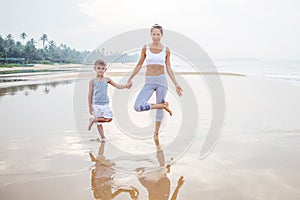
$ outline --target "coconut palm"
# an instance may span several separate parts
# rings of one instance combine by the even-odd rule
[[[36,40],[35,42],[34,38],[31,38],[31,40],[29,42],[30,45],[35,47]]]
[[[31,62],[32,59],[34,59],[36,50],[35,43],[36,43],[34,39],[33,38],[27,42],[24,48],[24,55],[26,59],[27,62]]]
[[[27,34],[24,32],[23,31],[20,35],[20,37],[23,41],[24,42],[27,37]]]
[[[47,34],[42,34],[42,37],[41,35],[40,39],[43,43],[43,48],[44,48],[46,40],[47,41],[48,41],[48,37]]]
[[[41,35],[40,39],[43,43],[43,50],[42,48],[43,60],[44,58],[44,51],[43,53],[45,46],[45,42],[48,41],[48,37],[47,34],[42,34],[42,37]]]
[[[12,40],[13,38],[12,34],[8,34],[6,37],[7,40]]]
[[[54,41],[52,40],[51,40],[48,45],[48,48],[49,54],[52,60],[54,60],[54,59],[56,55],[57,47]]]

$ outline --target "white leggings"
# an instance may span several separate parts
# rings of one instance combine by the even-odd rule
[[[137,112],[146,111],[151,109],[151,104],[148,103],[148,101],[151,97],[154,91],[155,93],[156,91],[156,104],[159,104],[164,103],[164,99],[165,99],[168,88],[166,75],[164,74],[157,76],[145,76],[145,84],[137,97],[136,102],[135,100],[134,108]],[[163,117],[163,110],[161,109],[157,109],[156,114],[156,121],[162,121]]]

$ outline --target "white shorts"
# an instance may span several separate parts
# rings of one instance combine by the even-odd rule
[[[106,118],[113,118],[113,114],[108,104],[104,104],[106,105],[93,105],[94,113],[94,117],[97,118],[101,117]],[[103,123],[98,123],[99,125]]]

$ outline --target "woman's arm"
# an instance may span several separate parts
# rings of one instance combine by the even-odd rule
[[[122,89],[126,88],[126,85],[120,84],[118,84],[111,79],[107,77],[107,82],[118,89]]]
[[[137,73],[141,70],[143,63],[146,57],[146,45],[144,45],[142,49],[140,58],[135,68],[131,74],[128,80],[126,85],[127,87],[131,87],[132,83],[132,80]]]
[[[177,82],[175,78],[174,73],[171,67],[170,60],[170,52],[169,48],[167,48],[166,53],[166,66],[167,72],[169,76],[174,84],[176,88],[176,91],[179,96],[182,96],[182,93],[183,91],[179,84]]]
[[[92,102],[93,88],[93,80],[90,80],[89,84],[88,99],[89,112],[92,116],[94,113],[92,106]]]

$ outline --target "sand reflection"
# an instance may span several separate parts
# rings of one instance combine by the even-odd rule
[[[155,155],[157,162],[154,160],[153,165],[145,167],[143,166],[135,169],[136,174],[135,179],[137,181],[131,180],[131,183],[126,182],[126,184],[119,184],[123,182],[118,180],[117,179],[117,167],[115,162],[109,159],[105,155],[105,142],[100,143],[99,151],[97,156],[94,156],[93,153],[89,153],[91,161],[95,163],[91,171],[91,186],[93,194],[95,199],[103,199],[103,200],[116,198],[119,194],[126,193],[128,199],[145,199],[145,197],[150,200],[176,200],[180,189],[184,183],[184,177],[182,176],[179,177],[173,191],[171,189],[171,181],[169,177],[169,174],[171,170],[171,165],[167,163],[165,157],[163,149],[160,144],[159,139],[155,139]],[[140,191],[146,191],[145,193],[140,195]]]
[[[156,157],[159,164],[159,166],[156,166],[144,168],[138,168],[137,171],[137,176],[139,181],[147,190],[149,199],[152,200],[165,200],[169,199],[171,191],[171,182],[168,176],[170,172],[171,168],[171,164],[166,164],[163,149],[162,149],[158,138],[155,138],[156,152]],[[179,190],[183,184],[184,182],[184,178],[182,175],[178,180],[177,185],[170,199],[173,200],[177,199],[177,197]]]
[[[48,94],[51,90],[52,89],[60,85],[68,85],[72,83],[74,81],[72,80],[67,80],[63,81],[57,81],[45,83],[37,83],[29,82],[28,80],[27,84],[13,86],[5,87],[0,87],[0,98],[1,96],[10,95],[15,95],[19,93],[20,92],[24,92],[25,96],[27,96],[31,93],[29,92],[34,92],[40,89],[46,94]]]
[[[89,154],[92,162],[96,162],[95,165],[94,169],[92,169],[92,174],[91,183],[94,196],[95,199],[99,199],[108,200],[113,199],[117,196],[122,193],[128,193],[132,200],[133,199],[138,199],[139,193],[138,189],[134,186],[130,185],[121,185],[113,178],[116,173],[115,167],[114,169],[115,164],[114,162],[106,158],[104,154],[105,142],[102,142],[99,148],[98,155],[96,158],[92,153]]]

